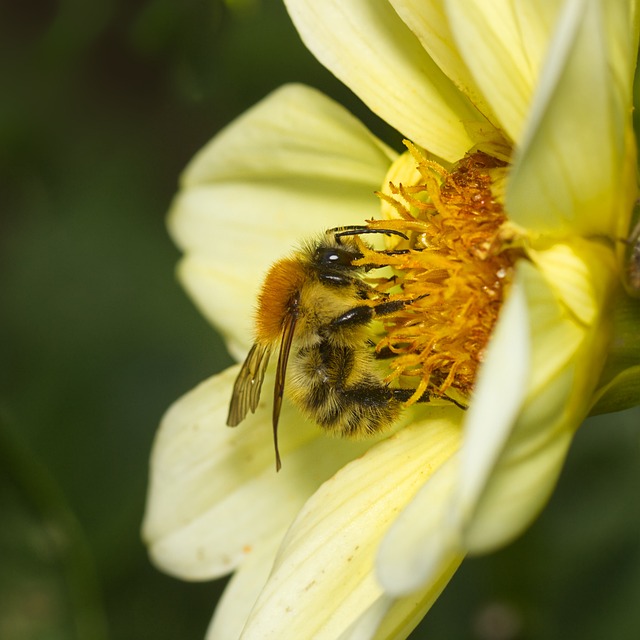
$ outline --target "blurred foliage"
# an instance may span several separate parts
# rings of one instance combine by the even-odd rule
[[[222,343],[189,302],[172,275],[179,254],[167,237],[163,222],[181,170],[197,150],[225,124],[283,82],[302,81],[326,91],[366,121],[373,130],[397,147],[399,137],[373,116],[304,49],[279,0],[135,0],[2,3],[0,10],[2,100],[0,104],[0,298],[2,305],[0,353],[0,639],[201,639],[225,581],[190,585],[163,575],[150,565],[139,536],[150,447],[161,415],[173,399],[231,362]],[[555,495],[540,519],[522,539],[493,556],[467,561],[414,637],[490,640],[640,638],[640,516],[637,499],[640,487],[638,410],[594,419],[580,432]]]

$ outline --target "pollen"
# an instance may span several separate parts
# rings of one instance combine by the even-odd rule
[[[417,167],[412,184],[390,183],[386,192],[378,195],[393,212],[391,220],[370,221],[368,226],[402,231],[409,239],[384,252],[363,249],[363,263],[377,262],[392,267],[395,276],[387,280],[378,280],[376,286],[388,295],[415,301],[384,320],[384,333],[376,347],[377,354],[387,357],[390,369],[387,382],[398,380],[417,389],[408,403],[415,402],[426,392],[436,395],[455,397],[466,402],[472,393],[478,368],[513,275],[517,250],[502,246],[500,230],[507,219],[496,195],[507,168],[504,162],[480,152],[471,153],[448,170],[424,157],[418,149],[406,143]]]

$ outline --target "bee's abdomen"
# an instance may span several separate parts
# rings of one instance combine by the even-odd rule
[[[300,350],[295,359],[294,368],[300,372],[299,376],[294,374],[291,386],[292,398],[305,413],[321,427],[343,436],[364,436],[377,432],[391,424],[399,413],[401,404],[393,396],[392,392],[373,372],[371,364],[372,359],[367,349],[332,344],[326,340],[313,347]]]
[[[313,409],[316,419],[321,427],[345,436],[363,436],[375,433],[387,427],[394,421],[398,414],[400,405],[392,397],[386,386],[379,384],[378,386],[359,386],[344,388],[331,388],[326,392],[324,404],[318,404]]]

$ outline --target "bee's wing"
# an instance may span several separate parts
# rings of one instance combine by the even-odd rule
[[[290,314],[284,323],[276,372],[274,388],[273,417],[272,415],[274,443],[276,458],[276,469],[279,470],[281,466],[277,438],[277,430],[284,390],[287,365],[296,325],[297,318],[297,314]]]
[[[227,421],[227,426],[237,426],[246,416],[249,410],[253,413],[257,408],[266,369],[271,352],[271,344],[255,343],[249,352],[246,359],[241,368],[235,383],[229,409]]]

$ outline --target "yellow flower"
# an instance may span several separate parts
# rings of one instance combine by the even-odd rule
[[[441,592],[466,553],[485,552],[511,541],[537,516],[553,488],[573,434],[602,392],[599,383],[612,334],[612,302],[620,289],[619,238],[626,237],[635,194],[636,149],[631,123],[632,81],[637,52],[638,22],[636,1],[575,0],[528,3],[471,1],[287,0],[288,10],[310,50],[375,112],[442,166],[451,166],[478,149],[508,163],[507,171],[491,188],[509,220],[501,229],[501,242],[519,252],[513,280],[479,370],[469,411],[431,406],[407,409],[393,435],[360,442],[329,439],[285,402],[281,417],[282,472],[274,473],[269,408],[260,409],[235,430],[223,426],[238,366],[210,379],[177,401],[165,416],[154,446],[144,536],[155,564],[184,579],[210,579],[236,570],[210,626],[208,638],[405,638]],[[171,233],[185,254],[180,265],[180,279],[204,314],[221,330],[232,353],[242,359],[250,346],[252,311],[262,273],[290,247],[320,230],[380,217],[380,204],[372,192],[417,183],[416,158],[409,153],[396,154],[335,103],[307,87],[287,85],[235,121],[196,156],[185,173],[170,218]],[[394,208],[384,199],[382,214]]]

